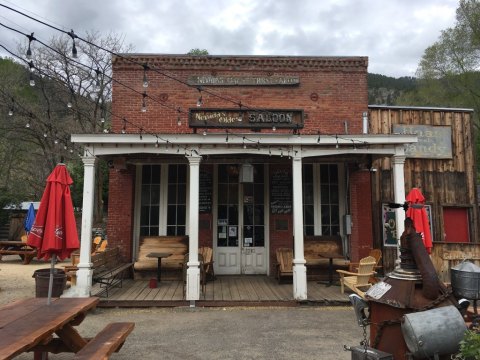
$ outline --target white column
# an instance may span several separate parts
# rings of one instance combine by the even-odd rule
[[[187,156],[189,163],[189,227],[189,260],[187,264],[186,295],[186,300],[194,301],[200,299],[200,273],[198,257],[198,226],[199,204],[199,169],[201,160],[201,156]]]
[[[293,223],[294,245],[293,274],[293,295],[295,300],[307,300],[307,280],[304,253],[304,242],[303,219],[303,206],[302,183],[302,160],[299,147],[295,147],[292,162],[293,194]]]
[[[406,157],[407,156],[403,155],[394,155],[392,160],[393,168],[394,196],[394,202],[402,205],[405,201],[405,190],[404,169],[404,165]],[[397,256],[396,265],[399,266],[400,262],[400,253],[399,249],[400,245],[400,237],[403,233],[404,229],[405,212],[403,208],[397,208],[395,211],[396,233],[397,245]]]
[[[77,280],[76,285],[64,292],[63,297],[89,297],[92,284],[92,272],[93,274],[91,259],[92,227],[93,218],[95,179],[95,171],[96,157],[83,157],[82,160],[84,164],[84,184],[83,195],[82,220],[80,250],[80,256],[77,273],[76,272]]]

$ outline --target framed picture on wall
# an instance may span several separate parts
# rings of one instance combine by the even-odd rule
[[[395,215],[395,209],[389,207],[387,203],[382,203],[382,208],[383,242],[384,246],[397,246],[397,241],[401,234],[398,234],[397,238],[397,229]],[[432,219],[432,214],[431,205],[425,205],[426,210],[431,232],[432,240],[434,239]]]

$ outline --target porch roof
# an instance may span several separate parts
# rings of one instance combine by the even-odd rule
[[[228,155],[241,154],[281,156],[291,152],[297,156],[306,157],[352,154],[374,154],[387,156],[404,154],[404,145],[417,142],[417,135],[394,134],[326,135],[265,134],[257,133],[230,133],[187,134],[72,134],[71,141],[85,146],[86,156],[97,156],[148,153],[153,154],[176,154],[187,155],[191,154],[200,155]]]

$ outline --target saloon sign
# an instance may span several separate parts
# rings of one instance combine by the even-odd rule
[[[294,110],[258,109],[254,110],[232,109],[190,109],[189,120],[190,127],[197,128],[268,128],[274,127],[278,128],[299,129],[303,128],[303,110]]]

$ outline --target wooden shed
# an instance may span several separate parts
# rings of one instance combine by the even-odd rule
[[[369,107],[369,133],[374,134],[418,134],[418,143],[406,145],[406,158],[404,167],[405,187],[406,195],[414,187],[419,188],[426,199],[427,211],[429,215],[433,243],[432,257],[439,273],[444,273],[444,281],[448,281],[448,268],[452,265],[450,253],[444,260],[442,254],[454,249],[457,254],[466,253],[465,245],[471,253],[472,243],[478,243],[478,223],[479,219],[476,180],[475,145],[473,119],[473,110],[468,109],[411,107],[391,106],[373,106]],[[392,240],[395,236],[395,230],[388,204],[394,201],[391,158],[372,158],[372,197],[374,245],[383,249],[385,271],[391,271],[395,265],[396,247]]]

